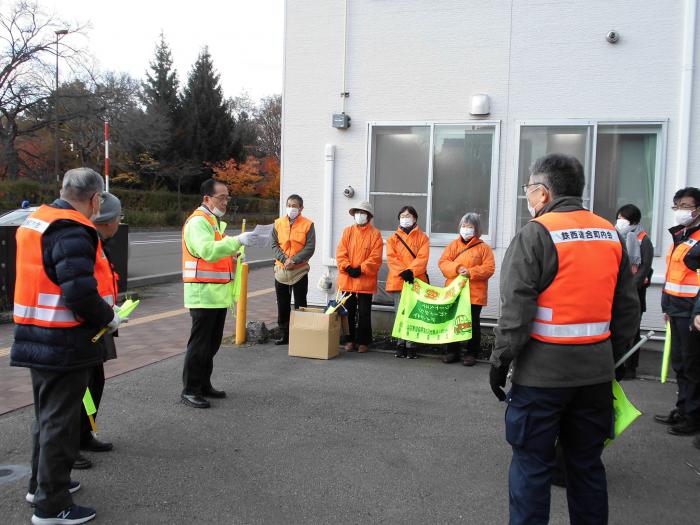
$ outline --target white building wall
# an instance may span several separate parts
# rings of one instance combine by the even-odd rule
[[[347,208],[366,198],[368,121],[466,121],[472,119],[467,111],[472,93],[488,93],[492,110],[487,119],[501,121],[499,172],[495,239],[491,240],[499,263],[515,230],[515,196],[517,191],[518,121],[532,119],[598,118],[620,120],[667,120],[667,135],[661,199],[664,229],[671,226],[670,200],[677,187],[676,171],[684,2],[589,1],[465,2],[459,0],[383,2],[375,0],[348,0],[346,111],[353,118],[350,130],[332,129],[330,116],[342,109],[345,0],[295,0],[286,2],[285,64],[283,110],[282,200],[290,193],[299,193],[305,198],[305,214],[316,222],[318,243],[312,266],[309,302],[320,303],[326,299],[314,286],[326,269],[322,264],[323,240],[331,228],[322,222],[324,206],[332,205],[334,247],[344,227],[352,223]],[[688,183],[700,186],[700,118],[694,111],[692,121]],[[323,203],[324,145],[335,144],[335,193],[330,203]],[[661,327],[658,284],[650,290],[644,326]],[[498,316],[498,269],[490,283],[489,306],[484,312],[485,317]],[[435,282],[440,274],[436,264],[443,247],[432,248],[429,272]],[[606,43],[605,34],[613,28],[622,35],[618,45]],[[341,190],[350,184],[358,191],[353,199],[344,198]],[[662,245],[657,253],[664,253],[669,243],[668,234],[658,233]],[[695,74],[694,101],[700,92],[700,74]],[[654,261],[658,279],[663,272],[663,260]],[[695,56],[700,55],[700,38]]]

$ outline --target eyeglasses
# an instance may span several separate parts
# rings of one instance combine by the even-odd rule
[[[687,211],[693,211],[697,209],[699,207],[695,206],[683,205],[677,206],[675,205],[671,207],[671,210],[676,211],[680,210]]]
[[[528,188],[532,186],[540,186],[544,187],[548,192],[550,190],[549,189],[546,184],[542,183],[530,183],[528,184],[523,184],[521,187],[525,195],[529,194],[528,193]]]
[[[218,200],[220,201],[224,201],[228,202],[231,198],[229,195],[225,194],[220,194],[222,195],[215,195],[210,198]]]

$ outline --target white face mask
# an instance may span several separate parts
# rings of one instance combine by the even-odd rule
[[[626,219],[622,218],[618,218],[616,222],[616,228],[621,234],[625,234],[629,232],[631,226],[630,222]]]
[[[289,207],[287,207],[286,212],[288,217],[293,220],[297,218],[298,217],[300,212],[299,208]]]
[[[368,215],[365,213],[361,212],[357,212],[354,216],[355,220],[358,225],[363,225],[367,223],[368,221]]]
[[[217,207],[213,207],[212,210],[211,210],[214,215],[219,218],[223,217],[225,213],[226,212],[221,210]]]
[[[528,211],[532,217],[535,217],[536,215],[536,209],[532,206],[531,206],[528,201],[527,206]]]
[[[460,230],[460,234],[462,238],[466,241],[474,236],[474,228],[468,227],[461,227]]]
[[[693,222],[694,219],[692,210],[679,210],[681,209],[675,211],[674,216],[675,220],[678,225],[686,226]]]
[[[412,226],[415,222],[413,218],[411,217],[400,217],[399,221],[402,228],[408,228]]]

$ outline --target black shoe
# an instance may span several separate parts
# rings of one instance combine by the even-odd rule
[[[210,408],[210,403],[200,395],[192,394],[182,394],[181,397],[182,403],[188,406],[195,408]]]
[[[78,454],[72,468],[75,470],[84,470],[88,469],[92,467],[92,461],[86,458],[80,454]]]
[[[398,347],[395,352],[394,357],[397,358],[406,358],[407,356],[407,351],[405,347]]]
[[[275,340],[274,344],[277,345],[285,345],[289,344],[289,340],[288,336],[285,336],[277,340]]]
[[[76,525],[88,522],[97,516],[94,509],[83,507],[77,505],[73,505],[53,515],[43,512],[37,508],[32,516],[31,521],[33,525]]]
[[[443,355],[442,359],[442,363],[449,364],[457,362],[459,360],[459,356],[457,352],[447,352]]]
[[[674,409],[667,415],[655,415],[654,420],[659,423],[669,425],[677,425],[685,421],[685,417],[676,409]]]
[[[81,440],[80,450],[83,450],[95,452],[104,452],[109,451],[113,449],[113,444],[108,442],[102,442],[98,440],[91,434],[89,438],[85,438],[85,440]]]
[[[69,493],[72,494],[80,490],[81,486],[80,482],[78,481],[71,480],[69,487]],[[25,499],[28,503],[33,504],[35,500],[35,493],[28,492],[25,497]]]
[[[407,354],[408,359],[416,359],[419,357],[415,348],[409,348],[408,351],[408,356]]]
[[[626,366],[625,368],[624,375],[622,379],[625,380],[636,379],[636,368],[634,368]]]
[[[696,434],[696,433],[700,432],[700,421],[685,419],[682,423],[672,426],[666,431],[672,435],[678,435],[683,436]]]
[[[209,388],[204,390],[203,393],[203,397],[222,399],[222,398],[226,398],[226,392],[221,390],[218,390],[212,387]]]

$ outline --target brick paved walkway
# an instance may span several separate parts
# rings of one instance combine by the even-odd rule
[[[185,352],[190,326],[188,310],[184,309],[182,299],[182,283],[171,283],[138,290],[141,301],[132,321],[122,328],[117,343],[118,359],[109,361],[105,365],[105,373],[107,378],[122,374]],[[9,366],[9,353],[13,338],[14,324],[0,325],[0,415],[31,404],[33,400],[28,369]],[[272,273],[270,267],[252,270],[249,276],[248,320],[276,321],[276,306]],[[228,312],[225,336],[233,335],[235,331],[235,318]]]

